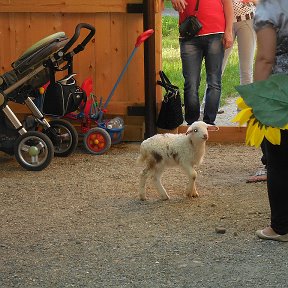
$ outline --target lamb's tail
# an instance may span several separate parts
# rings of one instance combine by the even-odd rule
[[[146,151],[140,148],[140,154],[137,159],[136,161],[136,165],[137,164],[139,165],[144,163],[145,161],[146,163],[147,155]]]

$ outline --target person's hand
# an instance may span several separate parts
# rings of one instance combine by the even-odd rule
[[[188,3],[184,0],[171,0],[172,5],[175,10],[181,13],[183,12],[187,4]]]
[[[233,43],[233,39],[232,32],[225,31],[223,38],[223,44],[225,49],[227,49],[231,47],[232,47]]]

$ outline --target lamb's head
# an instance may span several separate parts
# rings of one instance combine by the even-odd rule
[[[202,121],[195,121],[187,130],[186,135],[189,135],[194,141],[201,142],[206,142],[208,139],[208,135],[209,125]]]

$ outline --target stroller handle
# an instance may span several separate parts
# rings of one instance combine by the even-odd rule
[[[95,28],[89,24],[85,23],[80,23],[76,26],[75,31],[75,32],[73,36],[64,47],[60,51],[56,53],[58,55],[54,58],[58,59],[62,57],[72,46],[77,40],[79,38],[80,34],[80,30],[83,28],[85,28],[90,31],[89,33],[85,38],[77,47],[73,49],[74,54],[76,54],[80,52],[81,50],[82,52],[89,41],[90,41],[95,34]]]

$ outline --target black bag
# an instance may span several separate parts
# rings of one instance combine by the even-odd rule
[[[76,85],[76,81],[73,76],[74,75],[70,75],[66,77],[53,83],[53,82],[49,84],[45,92],[43,102],[43,113],[47,115],[59,116],[63,116],[68,113],[76,111],[79,107],[83,100],[85,103],[87,98],[84,91],[80,87]]]
[[[194,15],[192,15],[186,18],[179,26],[179,30],[180,38],[182,38],[184,40],[188,40],[192,38],[201,30],[202,26],[202,25],[196,16],[197,10],[198,12],[199,2],[201,0],[197,0],[194,12]]]
[[[183,117],[181,99],[179,89],[176,85],[172,85],[170,81],[163,71],[158,72],[162,81],[157,80],[157,84],[165,88],[166,93],[162,102],[160,111],[158,116],[157,123],[157,127],[164,129],[171,130],[175,129],[183,123]]]
[[[180,25],[179,27],[179,31],[180,37],[184,38],[185,39],[190,39],[193,37],[201,30],[202,26],[197,17],[192,15],[192,16],[187,17]]]

